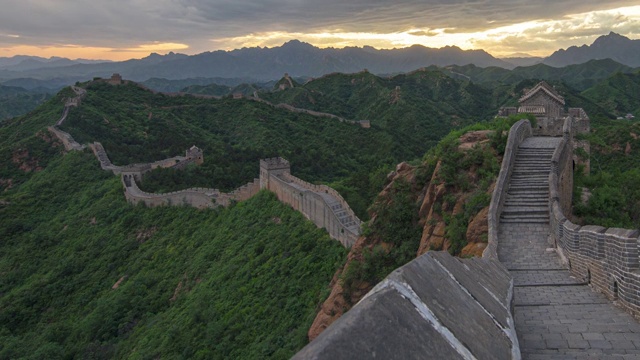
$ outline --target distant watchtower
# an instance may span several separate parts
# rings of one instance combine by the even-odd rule
[[[112,85],[119,85],[123,83],[123,81],[121,75],[117,73],[114,73],[109,80],[107,80],[108,83]]]
[[[504,117],[524,113],[533,114],[536,118],[536,125],[533,129],[533,134],[537,136],[563,136],[565,120],[571,117],[571,126],[572,134],[586,134],[590,132],[590,120],[585,111],[581,108],[570,108],[565,111],[565,99],[557,92],[555,88],[544,81],[542,81],[531,89],[525,89],[524,94],[519,100],[520,105],[518,108],[514,107],[504,107],[499,110],[498,117]],[[590,143],[586,140],[579,140],[572,137],[573,147],[581,149],[589,155],[590,150]],[[584,158],[574,153],[574,164],[582,164],[585,168],[585,173],[589,173],[590,169],[590,161],[588,157]]]
[[[185,156],[188,160],[192,160],[195,164],[199,165],[203,164],[203,151],[195,145],[190,148],[190,149],[186,150]]]
[[[260,160],[260,189],[269,189],[269,179],[271,175],[290,174],[290,165],[288,161],[280,157],[275,158],[271,158]]]

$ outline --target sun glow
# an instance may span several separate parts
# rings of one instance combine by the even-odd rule
[[[85,59],[101,59],[118,61],[136,58],[142,58],[153,52],[165,54],[171,51],[180,51],[190,49],[187,44],[154,42],[126,48],[94,47],[90,47],[73,44],[61,44],[50,46],[39,46],[17,45],[6,48],[0,48],[0,57],[8,57],[16,55],[26,55],[39,56],[47,58],[54,56],[63,57],[74,59],[80,58]]]
[[[321,48],[332,47],[363,46],[367,45],[379,48],[388,48],[407,47],[415,44],[438,48],[450,45],[454,45],[466,50],[475,49],[483,49],[496,56],[508,56],[515,53],[525,52],[533,56],[546,56],[560,47],[592,42],[597,36],[604,34],[602,29],[608,29],[633,38],[640,34],[640,6],[622,8],[569,15],[557,20],[540,20],[523,22],[475,32],[456,32],[456,29],[442,28],[438,29],[424,28],[411,28],[401,32],[391,33],[347,32],[340,29],[326,30],[316,33],[265,32],[248,34],[244,36],[212,39],[215,48],[229,50],[243,47],[268,46],[266,47],[278,46],[287,41],[295,39],[310,43]]]

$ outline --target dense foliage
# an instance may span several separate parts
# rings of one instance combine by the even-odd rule
[[[425,69],[408,74],[403,74],[387,78],[378,77],[367,72],[355,74],[331,74],[309,82],[300,87],[289,88],[283,91],[261,94],[262,97],[274,103],[286,103],[296,107],[331,113],[352,120],[370,120],[372,124],[383,129],[393,137],[394,141],[404,143],[403,159],[412,159],[422,155],[426,151],[425,144],[430,148],[453,129],[493,117],[496,113],[498,108],[492,100],[490,91],[477,86],[467,81],[456,80],[437,70]]]
[[[56,157],[47,167],[0,201],[0,310],[0,358],[56,359],[61,358],[221,358],[288,358],[306,343],[306,334],[318,305],[327,294],[326,287],[334,271],[344,260],[345,250],[324,232],[266,192],[228,209],[200,211],[192,208],[158,208],[130,207],[124,200],[119,179],[99,168],[92,154],[85,152]]]
[[[200,211],[189,208],[158,208],[132,207],[125,203],[119,179],[101,170],[90,152],[62,154],[61,148],[45,129],[62,115],[64,99],[74,94],[67,88],[27,116],[0,121],[0,358],[288,358],[306,343],[306,332],[328,290],[326,286],[335,270],[344,264],[346,250],[267,192],[226,209]],[[101,141],[115,165],[158,160],[177,155],[194,144],[204,149],[205,164],[182,171],[162,169],[147,174],[142,188],[158,192],[201,186],[232,190],[258,176],[258,159],[280,155],[291,161],[293,174],[309,181],[327,183],[339,191],[362,219],[368,206],[376,218],[365,229],[366,236],[380,240],[344,269],[341,279],[347,291],[364,282],[373,284],[415,257],[422,231],[418,200],[440,161],[438,183],[446,186],[448,195],[438,204],[453,255],[461,253],[470,219],[489,202],[488,189],[498,170],[508,128],[516,119],[483,122],[450,134],[450,130],[493,117],[498,107],[509,103],[536,80],[499,80],[494,87],[481,87],[431,69],[383,79],[365,72],[352,75],[334,74],[282,91],[260,94],[271,101],[373,122],[370,129],[279,109],[254,101],[227,97],[217,100],[155,94],[132,84],[114,87],[101,83],[91,84],[81,106],[73,109],[64,127],[81,143]],[[593,195],[587,204],[576,205],[576,212],[585,222],[622,227],[640,227],[640,152],[640,122],[613,121],[609,118],[638,108],[637,98],[621,96],[637,88],[637,74],[619,74],[583,92],[558,81],[554,83],[572,106],[583,106],[592,118],[592,176],[576,177],[576,188],[587,187]],[[397,180],[376,203],[372,201],[384,186],[387,175],[396,162],[417,159],[414,183]],[[463,152],[458,149],[458,137],[468,130],[495,129],[487,144]],[[461,195],[467,196],[462,211],[453,216],[451,209]],[[196,87],[188,91],[211,92],[213,87]]]
[[[563,67],[553,67],[542,63],[530,66],[518,67],[512,70],[496,67],[490,67],[482,68],[471,64],[462,66],[450,66],[445,68],[449,75],[456,78],[466,79],[485,86],[494,87],[501,84],[516,84],[524,80],[532,80],[543,79],[547,81],[562,82],[578,90],[585,90],[602,80],[610,77],[617,73],[631,73],[638,70],[633,68],[619,63],[610,59],[603,59],[601,60],[591,60],[581,64],[571,65]]]
[[[427,153],[415,166],[415,181],[411,184],[401,177],[397,179],[381,193],[369,210],[375,216],[367,225],[363,234],[367,237],[366,244],[373,244],[364,248],[360,257],[352,260],[340,276],[345,293],[354,293],[362,283],[374,285],[383,279],[394,270],[415,258],[420,242],[425,219],[420,219],[419,210],[422,197],[426,192],[438,163],[440,167],[434,185],[444,184],[447,196],[433,208],[439,208],[438,215],[444,219],[446,226],[446,237],[450,243],[449,252],[454,255],[459,255],[463,247],[467,245],[466,233],[469,223],[478,213],[490,203],[490,188],[500,169],[500,161],[505,149],[508,129],[518,120],[529,116],[519,116],[506,119],[499,118],[491,122],[477,124],[452,132]],[[459,147],[459,139],[465,132],[491,130],[488,142],[463,151]],[[461,198],[466,199],[461,212],[453,214],[454,204]],[[344,296],[348,301],[352,296]]]
[[[39,106],[52,96],[45,92],[28,91],[22,88],[5,86],[0,85],[0,121],[25,114]]]
[[[45,167],[54,156],[60,152],[60,148],[51,146],[52,139],[45,126],[54,124],[62,115],[64,106],[64,99],[72,93],[70,88],[62,91],[28,115],[14,118],[0,122],[0,191],[21,184],[33,175],[36,171]]]
[[[640,180],[640,121],[631,122],[627,120],[602,120],[592,124],[592,132],[584,138],[590,141],[591,149],[590,159],[591,171],[589,176],[584,176],[580,170],[575,172],[574,212],[581,223],[598,225],[610,227],[635,228],[640,228],[640,193],[638,185]],[[581,201],[582,188],[586,188],[592,195],[586,204]]]

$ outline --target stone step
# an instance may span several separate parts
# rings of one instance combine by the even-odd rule
[[[533,206],[517,206],[519,207],[511,206],[504,206],[502,213],[503,216],[512,215],[531,215],[548,214],[548,207],[542,206],[535,207]]]
[[[504,219],[500,218],[500,223],[509,224],[507,223],[516,224],[548,224],[549,222],[547,218],[547,220],[529,219]]]
[[[520,179],[533,179],[544,182],[548,182],[548,177],[551,169],[544,170],[546,169],[537,169],[534,171],[525,171],[525,169],[517,169],[517,168],[512,171],[512,175],[511,180]]]
[[[513,202],[534,203],[543,203],[547,204],[548,200],[548,197],[536,196],[515,196],[511,195],[506,198],[505,202]]]
[[[548,186],[512,186],[514,187],[509,187],[507,190],[508,193],[515,193],[519,194],[526,193],[537,194],[541,195],[548,194],[549,188],[548,190]]]
[[[526,144],[522,144],[519,146],[519,150],[535,151],[544,152],[553,152],[555,151],[555,147],[535,147],[527,146]]]
[[[518,170],[522,171],[523,170],[538,170],[549,169],[552,167],[547,164],[517,164],[517,162],[513,170]]]
[[[503,209],[503,213],[500,218],[506,220],[543,220],[548,221],[549,217],[547,212],[543,213],[523,214],[508,214],[510,213],[505,214]]]
[[[500,222],[503,223],[515,223],[536,224],[548,224],[549,222],[549,218],[537,217],[512,216],[506,216],[500,218]]]
[[[521,220],[533,220],[538,221],[536,220],[545,221],[549,222],[549,217],[544,212],[542,213],[534,213],[530,214],[524,213],[504,213],[504,210],[503,213],[500,218],[502,220],[512,220],[516,219]]]
[[[548,199],[548,194],[541,193],[537,194],[528,193],[515,193],[513,194],[507,194],[506,200],[513,200],[518,199],[516,200],[537,201],[547,201]]]
[[[529,179],[523,179],[513,179],[510,183],[511,185],[528,186],[534,186],[538,187],[543,186],[548,187],[548,182],[534,179],[533,180]]]
[[[516,163],[514,167],[514,170],[519,169],[517,170],[528,169],[538,170],[543,169],[550,169],[551,167],[548,163],[542,164],[536,164],[530,163],[524,164]]]
[[[535,175],[523,175],[519,174],[516,176],[512,176],[511,181],[519,181],[526,180],[537,181],[543,183],[547,183],[548,181],[548,175],[546,172],[543,176],[543,174]]]
[[[543,207],[548,208],[548,202],[539,200],[537,201],[529,200],[515,199],[513,200],[506,200],[504,204],[505,208],[508,207]]]
[[[555,149],[535,149],[523,148],[519,148],[517,154],[517,156],[526,155],[541,155],[551,157],[555,151]]]
[[[542,158],[551,158],[553,154],[552,152],[547,152],[527,151],[529,150],[521,151],[519,150],[516,155],[516,157],[526,157],[531,158],[535,157]]]
[[[516,171],[521,172],[525,170],[531,170],[538,171],[543,170],[550,171],[551,167],[547,165],[543,166],[536,167],[534,166],[520,166],[516,165],[513,169],[513,171]]]
[[[512,179],[511,184],[531,185],[538,186],[548,186],[547,182],[537,179],[523,178],[519,178],[517,179]]]
[[[547,191],[548,193],[548,186],[544,185],[534,184],[513,184],[507,189],[510,190],[516,190],[514,191],[526,190],[539,191],[537,192]]]

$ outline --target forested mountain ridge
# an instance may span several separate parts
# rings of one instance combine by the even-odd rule
[[[229,97],[213,99],[157,94],[133,84],[113,86],[100,81],[84,84],[87,94],[62,127],[83,143],[102,141],[115,164],[157,160],[179,154],[192,145],[204,147],[205,165],[181,172],[166,170],[152,172],[142,183],[148,189],[166,190],[197,185],[232,188],[258,175],[257,159],[280,155],[290,159],[293,173],[308,181],[328,183],[339,191],[360,214],[370,207],[373,220],[366,226],[363,239],[347,259],[343,247],[266,192],[226,209],[200,211],[181,207],[154,208],[134,207],[126,204],[119,179],[102,170],[90,151],[63,154],[62,146],[44,130],[61,116],[65,99],[75,95],[67,88],[29,115],[0,122],[0,252],[0,358],[98,358],[213,357],[288,358],[306,343],[306,334],[318,310],[332,317],[337,309],[321,305],[330,293],[338,305],[354,302],[386,274],[424,251],[443,249],[459,255],[476,255],[484,246],[482,211],[488,203],[492,180],[497,172],[509,122],[488,122],[499,106],[507,104],[534,80],[491,88],[452,78],[430,68],[385,79],[366,72],[351,75],[332,74],[292,88],[260,95],[264,99],[371,121],[370,128],[281,109],[259,101]],[[636,160],[640,130],[626,122],[610,120],[611,109],[561,82],[553,82],[572,106],[592,107],[596,150],[593,157],[606,166],[621,158],[625,167]],[[450,129],[479,122],[474,126],[440,139]],[[612,136],[623,139],[618,148],[608,144]],[[597,194],[594,199],[621,199]],[[609,84],[626,84],[630,78]],[[413,160],[394,168],[394,163]],[[617,133],[605,129],[615,125]]]

